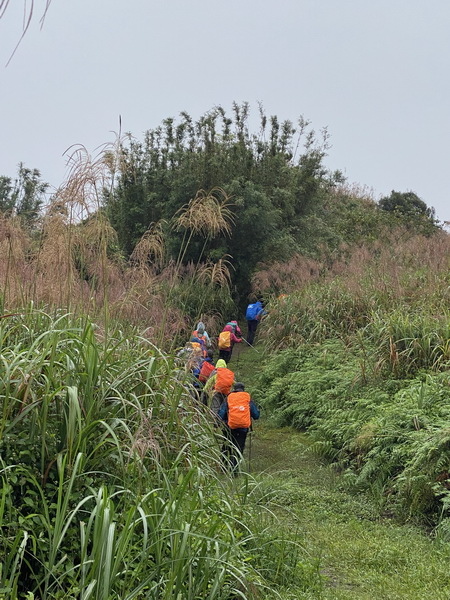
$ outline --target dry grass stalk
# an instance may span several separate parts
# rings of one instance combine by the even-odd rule
[[[82,285],[75,266],[71,245],[72,241],[78,234],[75,228],[66,222],[65,216],[59,214],[52,214],[44,220],[39,251],[35,255],[32,264],[34,275],[34,296],[42,302],[52,305],[69,307],[71,299],[80,297]]]
[[[150,408],[148,416],[144,415],[141,416],[141,423],[138,429],[135,433],[133,442],[130,451],[130,458],[135,452],[142,461],[149,452],[159,461],[161,457],[161,446],[153,430],[154,424],[152,417],[152,411]],[[161,437],[161,432],[159,432],[159,433]]]
[[[152,223],[149,228],[144,234],[136,245],[130,257],[130,262],[137,265],[140,268],[146,268],[151,264],[159,270],[163,267],[165,260],[165,244],[163,230],[162,231],[163,222],[159,222],[155,223]]]
[[[230,289],[231,283],[231,276],[230,269],[232,265],[228,258],[232,258],[228,255],[226,255],[214,263],[209,261],[201,265],[198,269],[196,277],[198,282],[222,288]]]
[[[207,238],[213,238],[222,232],[231,235],[231,226],[233,223],[233,215],[229,207],[231,206],[230,199],[223,189],[216,187],[207,192],[201,188],[194,198],[187,204],[177,211],[175,216],[174,227],[177,231],[184,229],[189,230],[195,234],[202,235]]]
[[[105,188],[112,184],[119,154],[105,147],[97,157],[92,158],[84,147],[77,147],[69,157],[69,177],[53,197],[41,222],[40,240],[33,237],[13,218],[0,217],[0,285],[5,309],[11,311],[31,301],[38,305],[87,313],[95,317],[100,330],[106,333],[109,316],[144,330],[144,335],[153,341],[159,340],[170,345],[181,333],[189,337],[193,326],[187,319],[181,306],[170,297],[170,290],[181,284],[183,293],[189,293],[189,284],[197,280],[198,266],[192,263],[184,265],[179,261],[172,261],[165,265],[165,250],[162,223],[152,224],[133,252],[130,263],[126,264],[117,250],[116,234],[101,211],[101,198]],[[211,237],[220,231],[229,231],[231,218],[225,193],[216,189],[207,194],[201,191],[191,203],[188,211],[179,217],[179,224],[190,224],[195,231]],[[209,284],[230,286],[229,263],[225,257],[216,264],[207,264],[200,278]],[[211,328],[216,329],[215,317],[202,316]]]
[[[254,293],[266,293],[270,291],[278,294],[282,292],[287,293],[300,289],[312,281],[318,278],[324,266],[319,262],[296,254],[288,262],[276,262],[269,266],[262,265],[252,278],[252,289]]]
[[[30,252],[32,247],[32,240],[29,234],[21,227],[19,219],[13,216],[0,215],[0,289],[3,294],[5,304],[13,306],[22,301],[26,301],[26,283],[30,276],[27,256]]]

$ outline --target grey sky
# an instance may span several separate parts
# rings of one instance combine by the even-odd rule
[[[256,114],[258,101],[262,102],[267,113],[295,121],[302,114],[317,129],[328,127],[332,145],[326,164],[332,169],[341,169],[350,181],[372,188],[376,199],[392,191],[414,191],[430,206],[434,206],[440,219],[450,221],[449,179],[450,99],[450,0],[209,0],[52,0],[43,29],[39,29],[39,12],[44,10],[45,0],[35,0],[35,19],[8,67],[4,67],[21,33],[23,0],[13,0],[0,24],[0,175],[16,176],[18,162],[40,169],[44,179],[57,187],[65,176],[64,150],[79,142],[92,151],[102,143],[113,141],[122,116],[122,128],[141,140],[143,132],[186,109],[195,119],[218,103],[229,111],[233,101],[248,101]]]

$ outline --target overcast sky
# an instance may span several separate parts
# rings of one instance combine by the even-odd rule
[[[66,174],[64,151],[73,144],[83,144],[91,151],[106,142],[112,142],[122,117],[122,128],[141,140],[143,132],[160,124],[161,120],[185,110],[195,119],[219,103],[228,111],[234,101],[248,101],[256,114],[258,101],[264,105],[267,114],[294,121],[302,114],[317,130],[327,126],[333,144],[326,162],[330,169],[341,169],[349,180],[372,189],[376,200],[392,191],[414,191],[430,206],[434,206],[440,220],[450,221],[450,0],[52,0],[43,28],[38,25],[46,0],[35,0],[35,19],[8,66],[4,67],[21,34],[24,0],[12,0],[0,24],[0,175],[16,176],[18,162],[40,170],[44,179],[57,188]]]

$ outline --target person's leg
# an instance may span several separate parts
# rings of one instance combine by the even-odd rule
[[[256,320],[249,320],[248,322],[247,320],[248,326],[248,331],[247,340],[249,344],[253,345],[254,340],[258,323],[258,321]]]
[[[223,429],[223,433],[224,437],[221,450],[223,467],[224,470],[232,470],[232,459],[234,451],[234,447],[233,443],[231,439],[231,435],[230,431],[228,427]]]
[[[247,430],[241,429],[230,430],[230,435],[232,446],[232,453],[230,457],[230,462],[232,470],[236,473],[239,462],[241,455],[243,455],[247,433]]]

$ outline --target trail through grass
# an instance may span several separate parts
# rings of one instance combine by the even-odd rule
[[[380,517],[376,507],[366,496],[353,496],[345,491],[342,478],[336,475],[308,450],[309,440],[307,435],[287,429],[272,429],[264,425],[264,414],[260,423],[256,424],[246,449],[247,464],[262,486],[271,509],[290,522],[293,530],[298,530],[301,543],[310,556],[318,558],[320,571],[324,580],[323,592],[289,589],[283,598],[319,598],[325,600],[380,600],[423,600],[427,599],[448,600],[450,596],[450,576],[448,568],[450,557],[450,544],[432,538],[428,533],[413,526],[397,524],[394,520]],[[251,392],[252,376],[262,362],[262,354],[243,345],[235,355],[230,365]]]

